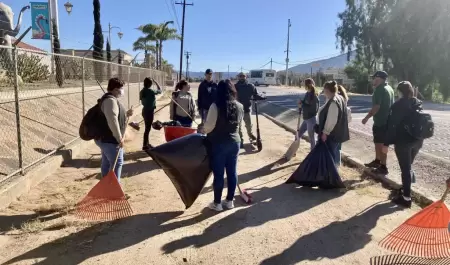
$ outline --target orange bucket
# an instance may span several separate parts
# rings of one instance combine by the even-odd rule
[[[190,134],[196,133],[196,129],[191,128],[187,127],[173,126],[165,126],[164,129],[165,134],[165,138],[167,142],[177,139]]]

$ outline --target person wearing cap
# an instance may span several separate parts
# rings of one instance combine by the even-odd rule
[[[394,102],[394,92],[391,86],[386,82],[388,75],[385,71],[377,71],[373,76],[373,81],[372,83],[374,90],[372,97],[372,108],[362,121],[362,124],[366,124],[369,119],[373,117],[373,125],[372,129],[373,135],[373,139],[375,146],[375,158],[372,162],[365,164],[366,167],[373,168],[375,173],[383,175],[387,175],[388,171],[386,163],[387,157],[387,151],[384,145],[386,130],[386,126],[391,107]]]
[[[238,97],[238,101],[243,105],[244,111],[244,116],[243,118],[248,135],[251,142],[256,141],[256,138],[252,132],[251,111],[251,101],[254,95],[257,95],[257,91],[254,85],[250,83],[246,80],[246,75],[242,72],[238,74],[239,81],[234,85],[237,91]],[[239,131],[241,142],[241,148],[243,148],[243,136],[242,129],[240,126]]]
[[[415,92],[410,82],[406,81],[402,81],[397,87],[399,98],[391,107],[386,129],[386,133],[384,141],[384,152],[387,154],[388,146],[393,144],[401,172],[402,182],[402,187],[397,194],[392,200],[393,203],[409,208],[411,207],[411,183],[415,183],[415,175],[412,169],[413,162],[423,144],[423,139],[417,139],[411,136],[405,129],[404,122],[411,110],[422,110],[422,102],[415,97]]]
[[[198,90],[197,105],[202,122],[202,125],[206,120],[207,115],[210,107],[214,100],[217,88],[217,84],[212,80],[213,71],[211,69],[207,69],[205,72],[205,78],[200,84]]]

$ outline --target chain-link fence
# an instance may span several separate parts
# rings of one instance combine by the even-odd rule
[[[125,81],[125,95],[119,99],[128,108],[140,105],[139,93],[144,77],[151,77],[163,86],[167,75],[163,72],[151,69],[133,67],[67,55],[58,55],[42,52],[0,46],[0,142],[3,150],[0,155],[0,183],[36,164],[65,146],[78,139],[78,129],[84,115],[97,101],[104,93],[102,89],[106,89],[109,78],[118,77]]]

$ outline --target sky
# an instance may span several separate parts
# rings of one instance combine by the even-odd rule
[[[290,38],[290,67],[316,59],[322,59],[338,55],[339,51],[336,47],[335,30],[339,21],[336,15],[345,9],[345,0],[237,0],[188,0],[193,6],[186,6],[184,50],[192,53],[190,59],[190,71],[203,71],[209,67],[217,72],[236,71],[262,68],[270,68],[269,60],[273,59],[273,69],[280,70],[285,69],[288,19],[291,19]],[[123,39],[118,38],[116,28],[112,32],[112,49],[119,48],[134,56],[137,52],[132,52],[132,44],[141,34],[136,28],[141,25],[151,23],[155,24],[167,21],[179,21],[173,25],[181,34],[182,14],[182,5],[173,5],[176,0],[131,0],[125,1],[101,0],[101,21],[104,32],[108,30],[108,23],[121,28]],[[62,49],[88,49],[92,43],[94,26],[92,0],[70,0],[74,8],[70,16],[65,10],[64,3],[68,0],[58,0],[59,14],[60,40]],[[179,70],[180,41],[168,41],[163,44],[163,57]],[[30,32],[22,41],[45,50],[50,50],[50,42],[46,40],[32,40]],[[15,15],[15,25],[20,8],[30,3],[22,0],[2,0],[6,4],[11,6]],[[31,24],[31,12],[27,10],[23,17],[22,32]],[[143,52],[137,58],[143,59]],[[183,67],[185,69],[185,57]]]

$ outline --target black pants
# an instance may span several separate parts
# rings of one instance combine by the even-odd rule
[[[395,144],[395,151],[399,164],[401,172],[403,189],[403,195],[406,197],[411,197],[411,188],[412,176],[414,173],[412,170],[412,165],[416,156],[421,148],[423,144],[423,140],[418,140],[414,142],[407,144]]]
[[[143,109],[142,114],[144,121],[145,127],[143,139],[143,147],[144,147],[148,146],[149,142],[149,135],[154,118],[154,109],[146,110],[148,109]]]

